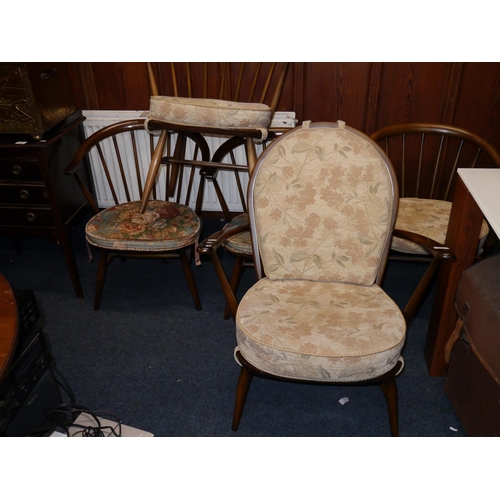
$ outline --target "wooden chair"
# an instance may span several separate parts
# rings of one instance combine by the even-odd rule
[[[398,205],[398,187],[390,161],[379,147],[364,134],[339,122],[306,124],[284,134],[270,144],[259,158],[250,179],[248,198],[254,260],[258,282],[248,290],[239,304],[217,256],[217,238],[208,237],[199,247],[200,252],[210,255],[236,324],[237,345],[235,357],[241,365],[233,421],[233,431],[238,429],[250,383],[254,376],[300,382],[334,384],[379,384],[386,399],[392,435],[399,434],[396,377],[402,367],[401,350],[405,341],[407,317],[385,293],[380,286],[384,273]]]
[[[144,189],[145,181],[153,155],[169,154],[170,138],[166,136],[157,148],[157,138],[145,132],[145,119],[138,119],[120,122],[101,129],[91,135],[81,144],[65,173],[75,177],[95,215],[86,225],[86,241],[100,250],[94,304],[94,310],[99,309],[108,265],[114,257],[155,258],[161,259],[179,257],[197,310],[202,308],[187,250],[194,249],[201,231],[201,221],[191,208],[178,200],[177,192],[173,193],[174,202],[168,195],[171,176],[168,167],[157,173],[151,181],[151,191],[146,195]],[[108,187],[109,205],[103,211],[93,196],[79,170],[82,164],[90,159],[94,174]],[[140,151],[149,148],[150,154],[141,155]],[[142,148],[138,147],[140,141],[146,141]],[[141,202],[145,208],[140,211]]]
[[[371,138],[380,145],[391,160],[397,174],[401,196],[395,228],[400,231],[409,231],[427,238],[430,246],[436,248],[445,244],[457,168],[494,167],[500,166],[500,154],[493,146],[476,134],[461,128],[449,125],[426,123],[409,123],[385,127],[372,134]],[[424,247],[406,238],[403,233],[393,237],[390,258],[399,260],[416,261],[431,261],[424,280],[418,286],[427,289],[439,265],[439,253],[437,259]],[[489,232],[488,222],[483,221],[478,248],[478,255],[482,254]],[[421,290],[420,297],[425,296],[425,290]]]
[[[275,131],[270,130],[271,119],[279,103],[290,63],[170,63],[168,74],[159,73],[166,65],[159,66],[155,69],[154,64],[148,62],[148,70],[152,92],[151,104],[147,124],[149,130],[176,133],[176,146],[171,155],[164,159],[172,168],[171,184],[173,188],[185,169],[190,168],[190,186],[192,186],[193,173],[196,169],[200,175],[196,198],[195,212],[201,216],[207,180],[212,183],[225,218],[228,222],[233,218],[218,180],[219,171],[230,171],[234,173],[243,212],[246,212],[246,194],[240,177],[241,173],[248,174],[249,166],[255,164],[257,155],[255,143],[268,141],[275,137]],[[247,160],[238,164],[235,152],[243,146]],[[223,138],[221,145],[212,141],[213,137]],[[153,179],[159,163],[150,170]],[[146,195],[151,186],[149,181],[145,188]],[[204,76],[196,80],[194,74]]]

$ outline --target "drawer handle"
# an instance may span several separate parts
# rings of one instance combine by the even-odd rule
[[[28,199],[29,197],[29,191],[25,189],[21,189],[23,190],[20,190],[20,197],[23,199]]]
[[[30,222],[34,222],[36,218],[36,215],[34,213],[30,212],[29,211],[26,215],[27,220]]]
[[[23,172],[23,170],[21,166],[19,165],[14,165],[12,170],[15,175],[21,175]]]

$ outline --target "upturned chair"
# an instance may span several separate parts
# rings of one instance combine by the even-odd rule
[[[145,119],[138,119],[120,122],[101,129],[91,135],[81,144],[65,173],[75,177],[94,213],[85,228],[87,243],[100,249],[94,304],[95,311],[100,307],[108,265],[115,257],[126,258],[152,258],[163,259],[175,257],[180,258],[184,273],[197,310],[202,308],[190,260],[189,249],[195,250],[201,230],[201,220],[187,204],[179,202],[175,191],[171,202],[168,195],[171,177],[168,166],[150,180],[151,190],[146,194],[144,190],[146,175],[153,157],[169,153],[164,144],[171,144],[166,136],[158,148],[156,138],[144,131]],[[79,169],[87,160],[92,167],[94,175],[100,177],[109,189],[109,207],[99,207]],[[149,143],[150,154],[144,157],[140,154],[139,141]]]
[[[171,63],[167,76],[160,72],[166,65],[155,68],[153,63],[148,63],[148,72],[153,93],[146,125],[152,133],[160,133],[160,140],[168,132],[176,134],[176,145],[172,154],[153,164],[145,189],[146,197],[151,187],[151,183],[161,162],[166,162],[172,169],[171,185],[175,186],[184,170],[190,168],[190,187],[195,169],[200,173],[195,210],[198,215],[202,214],[206,182],[211,180],[226,221],[231,221],[233,216],[227,205],[223,191],[218,181],[218,172],[222,170],[234,172],[243,212],[246,211],[246,194],[240,178],[241,173],[247,173],[256,160],[256,142],[264,143],[275,137],[275,132],[270,129],[271,120],[279,102],[290,63]],[[241,146],[245,150],[246,162],[237,164],[235,153]],[[211,139],[215,136],[222,138],[222,142],[213,151]],[[196,73],[204,76],[197,80],[192,76]]]
[[[232,428],[238,430],[251,379],[256,376],[308,383],[380,385],[387,402],[392,436],[399,434],[396,376],[402,368],[401,351],[405,342],[407,318],[381,288],[398,205],[398,186],[390,161],[379,147],[365,135],[340,121],[336,123],[306,123],[274,140],[259,158],[251,176],[248,191],[248,211],[255,268],[258,280],[238,303],[217,255],[218,239],[210,236],[199,247],[200,252],[210,255],[236,324],[237,345],[235,356],[241,368],[238,384]]]

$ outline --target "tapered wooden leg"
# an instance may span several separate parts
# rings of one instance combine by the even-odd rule
[[[236,398],[232,426],[232,431],[237,431],[238,429],[244,407],[246,400],[250,384],[253,378],[253,373],[244,366],[242,366],[239,377]]]
[[[398,395],[396,382],[396,378],[394,376],[381,384],[382,391],[385,397],[387,405],[392,437],[399,437],[398,411]]]
[[[185,249],[179,250],[179,254],[183,270],[197,310],[202,310],[201,301],[198,292],[193,271],[189,262]]]
[[[99,309],[102,297],[104,283],[106,275],[107,269],[108,257],[108,253],[105,249],[101,249],[99,259],[97,271],[96,283],[94,303],[94,311]]]
[[[239,284],[243,267],[243,258],[237,256],[235,262],[231,276],[230,285],[235,297]],[[226,303],[224,315],[224,319],[228,319],[230,316],[230,306]]]

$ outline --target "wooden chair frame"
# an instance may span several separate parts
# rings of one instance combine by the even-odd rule
[[[115,204],[141,199],[144,200],[144,184],[141,174],[141,168],[136,133],[144,130],[144,119],[133,119],[110,125],[95,132],[84,141],[77,151],[70,165],[66,168],[65,174],[74,176],[95,215],[101,211],[86,182],[81,178],[79,169],[88,159],[88,153],[96,147],[102,168]],[[175,251],[163,252],[158,251],[140,252],[113,250],[100,247],[100,254],[97,272],[94,306],[94,310],[99,309],[101,301],[108,265],[115,257],[126,258],[152,258],[161,259],[180,258],[184,274],[197,309],[201,310],[201,303],[186,247]],[[117,138],[122,133],[130,136],[132,146],[134,167],[133,172],[139,191],[139,196],[134,197],[126,180],[127,175],[124,164],[124,155],[120,149]],[[113,179],[113,168],[105,154],[101,145],[108,138],[111,142],[111,148],[118,166],[116,174],[116,181],[120,181],[125,200],[120,199],[117,186]],[[170,147],[170,138],[165,135],[165,140],[160,148],[154,146],[154,137],[149,134],[149,145],[151,157],[155,154],[162,154],[168,141],[167,154]],[[158,178],[152,179],[150,194],[147,199],[159,199]],[[170,173],[167,165],[164,190],[167,194],[170,183]],[[178,192],[174,193],[177,203],[183,203],[180,199],[180,179],[178,178]],[[188,205],[190,193],[188,189],[184,203]],[[89,261],[94,260],[89,247]]]
[[[235,295],[234,283],[228,279],[218,256],[217,251],[223,241],[232,235],[245,231],[251,231],[253,246],[253,256],[257,279],[264,277],[264,273],[258,248],[255,244],[256,238],[255,230],[250,223],[245,226],[234,227],[229,230],[223,229],[205,239],[198,248],[200,254],[209,255],[212,261],[222,289],[226,299],[231,316],[235,319],[238,306],[238,302]],[[305,381],[301,383],[313,383],[327,385],[380,385],[387,405],[392,436],[399,436],[398,417],[398,399],[396,383],[396,376],[402,368],[402,363],[400,359],[395,367],[385,374],[370,381],[356,382],[343,384],[336,382],[315,382]],[[250,384],[254,376],[269,378],[279,380],[290,380],[267,373],[251,365],[238,351],[235,356],[241,367],[232,425],[233,432],[238,429]],[[394,234],[406,237],[424,247],[434,256],[433,265],[437,266],[442,260],[454,260],[454,255],[450,250],[441,246],[434,246],[432,241],[421,236],[395,230]],[[408,327],[422,298],[425,288],[419,288],[413,294],[402,312]],[[249,192],[255,181],[257,169],[253,169],[250,181]],[[379,272],[377,283],[381,283],[385,269],[384,265]],[[429,280],[433,272],[428,272],[424,277],[424,281]],[[250,210],[252,210],[253,199],[249,195]],[[266,152],[259,159],[259,163],[264,159]],[[390,250],[388,245],[386,253]],[[320,126],[326,124],[316,124]]]
[[[178,133],[175,153],[162,159],[172,166],[171,191],[176,184],[180,170],[186,166],[200,168],[200,183],[198,189],[195,213],[201,216],[206,180],[212,182],[223,213],[226,220],[230,221],[232,217],[217,179],[217,173],[221,170],[228,170],[234,172],[243,209],[246,212],[246,201],[239,174],[251,170],[257,159],[255,141],[261,139],[262,131],[255,129],[241,129],[207,128],[191,126],[182,126],[153,120],[149,122],[149,129],[161,131],[160,138],[168,131]],[[278,63],[271,63],[267,73],[263,70],[263,63],[258,63],[248,97],[241,98],[243,77],[247,63],[240,64],[236,86],[226,82],[228,76],[230,63],[221,63],[219,93],[212,98],[264,103],[274,81],[275,87],[269,105],[273,114],[276,109],[284,86],[290,63],[284,63],[276,79],[275,71]],[[206,134],[222,136],[226,138],[222,145],[212,154],[205,138]],[[171,74],[173,94],[177,98],[180,94],[178,76],[178,70],[175,63],[171,63]],[[160,162],[159,157],[154,157],[151,171],[145,187],[146,200]],[[152,95],[159,95],[159,88],[152,63],[147,63]],[[187,86],[187,97],[194,97],[194,86],[192,80],[191,63],[185,63]],[[239,146],[244,146],[247,160],[246,164],[236,164],[234,152]],[[208,63],[204,63],[203,99],[210,97],[208,90],[209,84]],[[186,139],[191,139],[195,145],[193,158],[186,158]],[[259,98],[256,102],[255,96],[258,84],[264,75],[263,86]],[[267,141],[275,137],[275,132],[271,130],[268,135]],[[231,161],[224,161],[227,156]],[[144,210],[143,204],[140,211]]]

